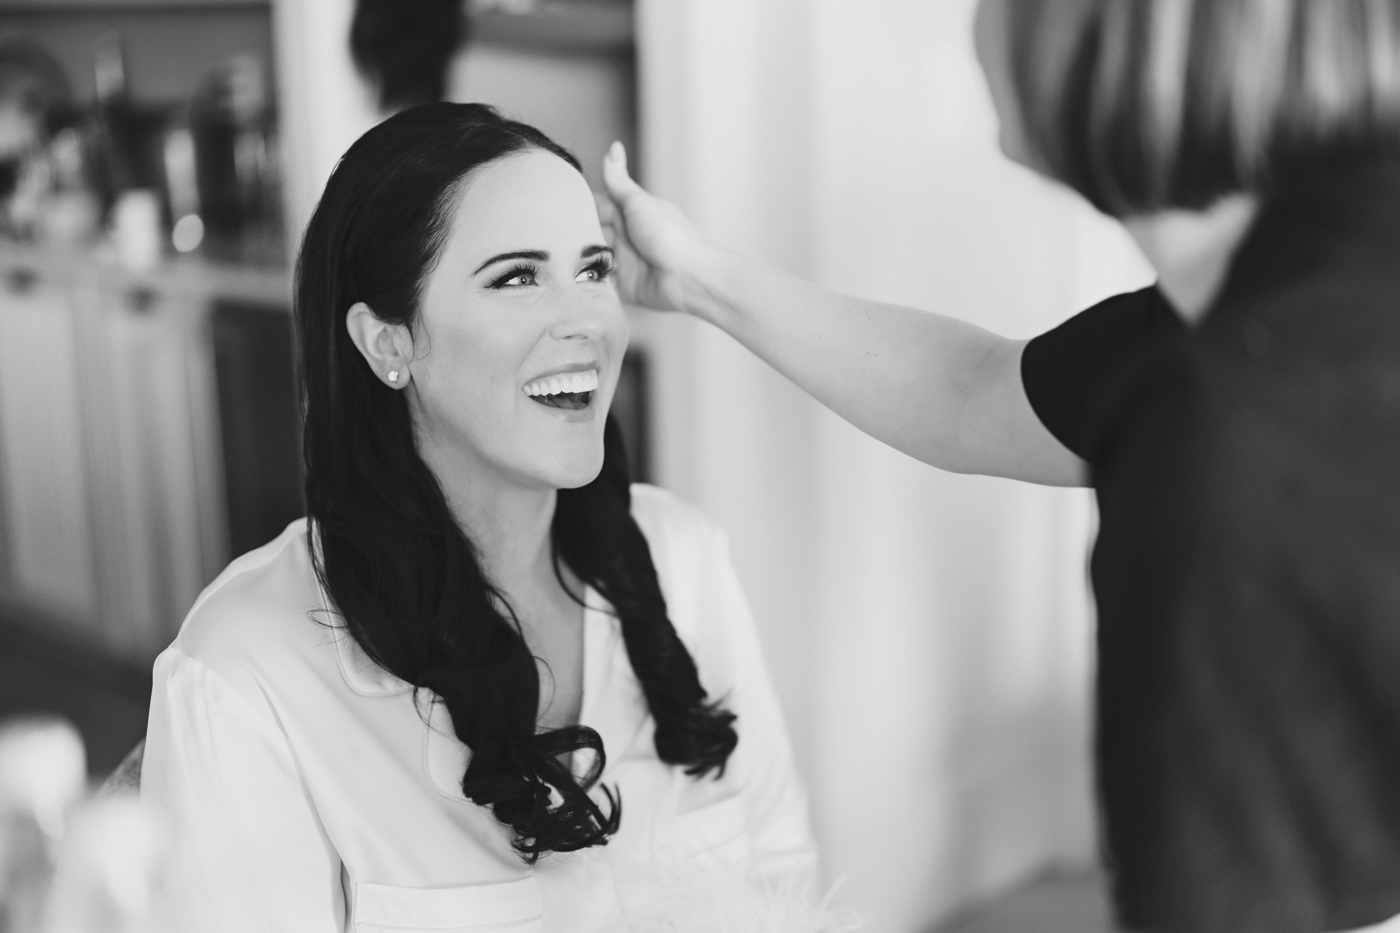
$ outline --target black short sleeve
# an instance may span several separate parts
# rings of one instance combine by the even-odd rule
[[[1158,341],[1184,332],[1182,323],[1154,286],[1140,291],[1114,296],[1080,313],[1055,328],[1031,340],[1022,353],[1021,370],[1023,385],[1033,409],[1047,429],[1070,450],[1092,464],[1104,430],[1103,395],[1120,375],[1124,362]]]
[[[1104,844],[1120,929],[1180,933],[1296,933],[1390,927],[1400,908],[1400,340],[1400,161],[1390,159],[1293,179],[1266,197],[1207,313],[1187,327],[1158,289],[1117,296],[1026,344],[1021,371],[1029,402],[1048,429],[1089,463],[1100,517],[1090,569],[1096,604],[1095,766]]]

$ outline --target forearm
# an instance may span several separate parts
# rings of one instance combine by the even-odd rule
[[[1069,473],[1044,473],[1022,462],[1044,438],[1021,436],[1040,430],[1022,395],[1018,369],[1021,344],[951,317],[837,294],[744,257],[706,245],[682,287],[687,311],[720,327],[856,427],[922,461],[946,470],[1010,475],[1042,482],[1069,482]]]
[[[647,194],[627,175],[624,149],[614,143],[603,165],[609,196],[601,216],[623,261],[623,292],[638,303],[659,309],[683,310],[719,326],[797,384],[860,429],[924,462],[950,471],[998,475],[1054,485],[1080,485],[1086,476],[1082,462],[1047,431],[1032,409],[1021,379],[1020,361],[1023,345],[954,318],[838,295],[759,263],[706,244],[676,208]]]

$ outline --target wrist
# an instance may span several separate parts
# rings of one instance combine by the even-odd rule
[[[735,260],[734,255],[698,238],[694,245],[685,270],[680,276],[681,309],[684,313],[725,329],[735,310],[727,295],[729,291],[725,283],[732,272],[731,268]]]

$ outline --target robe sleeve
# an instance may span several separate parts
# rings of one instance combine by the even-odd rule
[[[285,734],[270,706],[256,703],[209,668],[175,646],[156,661],[141,794],[164,819],[170,843],[168,873],[161,906],[168,928],[190,933],[237,933],[254,930],[276,933],[338,933],[344,928],[345,908],[340,862],[319,818]]]

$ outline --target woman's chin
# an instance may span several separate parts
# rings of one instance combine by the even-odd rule
[[[573,489],[583,487],[594,481],[601,472],[603,464],[603,451],[600,443],[596,452],[581,452],[555,460],[541,478],[545,480],[545,484],[551,489]]]

